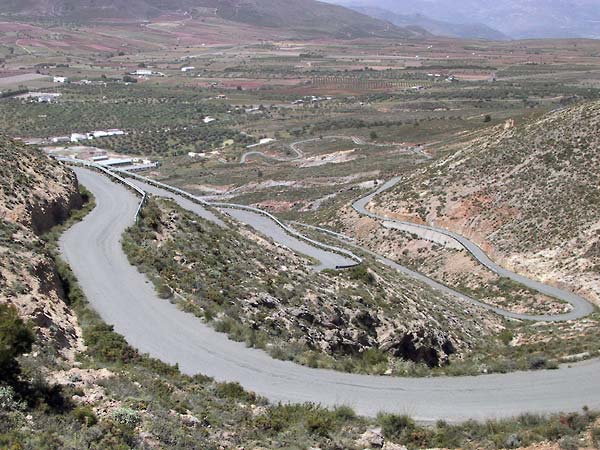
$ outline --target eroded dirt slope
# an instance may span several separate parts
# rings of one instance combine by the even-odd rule
[[[81,206],[81,201],[77,181],[72,173],[37,151],[0,136],[0,302],[15,305],[23,317],[31,320],[35,325],[38,336],[45,342],[50,342],[66,356],[72,355],[75,350],[81,347],[81,334],[75,317],[63,300],[62,288],[53,259],[49,256],[40,241],[40,235],[66,219],[72,209]]]
[[[389,215],[417,222],[426,222],[451,229],[475,240],[499,262],[516,271],[569,287],[599,303],[600,295],[600,102],[592,102],[555,111],[537,120],[515,126],[512,122],[496,127],[464,144],[447,149],[447,156],[405,179],[394,189],[378,197],[370,207]]]

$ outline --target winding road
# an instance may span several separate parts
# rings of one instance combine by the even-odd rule
[[[299,223],[297,225],[311,228],[329,234],[347,247],[352,247],[375,258],[379,262],[425,284],[434,289],[463,301],[491,311],[506,318],[539,322],[558,322],[578,319],[593,313],[594,307],[587,300],[570,292],[540,283],[509,271],[497,265],[475,244],[460,235],[442,229],[400,221],[375,214],[367,210],[366,206],[376,195],[395,186],[400,179],[394,178],[366,196],[353,203],[353,207],[357,212],[379,220],[425,229],[433,233],[438,233],[453,239],[470,252],[486,267],[502,276],[510,278],[534,289],[569,303],[573,307],[570,311],[562,314],[548,315],[535,315],[513,312],[487,304],[451,288],[425,275],[403,266],[392,260],[376,253],[367,248],[348,241],[346,237],[321,228]],[[253,207],[218,202],[204,204],[218,207],[224,212],[238,221],[250,226],[264,235],[270,237],[276,242],[302,254],[307,255],[320,262],[314,267],[318,270],[352,266],[356,264],[356,255],[348,252],[355,260],[334,251],[330,251],[323,245],[286,226],[273,216]],[[182,207],[224,227],[223,221],[216,221],[215,215],[206,208],[176,193],[152,185],[155,181],[148,179],[144,183],[144,177],[133,175],[134,179],[128,181],[148,193],[172,199]],[[338,250],[339,247],[329,247]]]
[[[402,180],[398,176],[385,183],[375,191],[353,203],[353,208],[359,213],[375,219],[402,225],[407,225],[447,236],[455,240],[464,248],[473,255],[476,260],[488,269],[502,277],[508,278],[529,288],[549,296],[566,302],[572,305],[572,310],[564,314],[554,315],[543,315],[535,316],[508,312],[477,301],[463,295],[463,299],[468,298],[470,302],[494,311],[506,317],[525,320],[549,322],[555,322],[580,319],[594,312],[594,306],[586,299],[571,292],[533,280],[504,268],[492,261],[482,249],[474,243],[461,235],[441,228],[401,221],[376,214],[365,208],[373,199],[377,195],[392,188]]]
[[[282,222],[274,223],[275,219],[257,209],[240,205],[221,203],[212,204],[219,206],[221,211],[240,222],[252,227],[257,231],[269,237],[275,242],[301,254],[309,256],[317,260],[316,270],[331,269],[355,265],[361,260],[349,252],[345,255],[333,250],[337,248],[318,243],[293,230],[289,229]],[[148,193],[157,196],[172,199],[180,206],[219,226],[227,228],[226,224],[211,211],[198,202],[209,205],[195,196],[196,202],[169,190],[150,184],[150,180],[146,182],[138,175],[128,181]]]
[[[336,135],[324,136],[295,142],[290,144],[290,149],[297,154],[296,156],[291,158],[283,158],[271,156],[256,150],[245,152],[240,159],[240,165],[244,165],[248,162],[248,158],[252,156],[257,156],[279,162],[290,162],[297,161],[304,158],[304,153],[300,147],[304,144],[326,140],[350,140],[355,144],[361,146],[370,145],[376,147],[397,147],[402,144],[378,143],[368,142],[361,138],[356,136]],[[425,153],[423,151],[421,147],[416,147],[412,149],[413,153],[418,154],[426,159],[431,159],[431,157]]]
[[[95,196],[96,208],[81,221],[65,232],[60,240],[61,253],[76,275],[92,307],[136,348],[168,363],[177,363],[184,373],[209,375],[221,381],[237,381],[247,388],[274,401],[293,402],[316,402],[326,406],[349,405],[362,415],[372,416],[381,411],[406,413],[421,421],[481,419],[513,416],[525,412],[543,413],[578,410],[584,405],[600,409],[600,360],[593,360],[552,371],[522,372],[474,377],[400,378],[357,375],[310,368],[270,358],[266,353],[229,340],[224,334],[218,333],[195,317],[180,310],[169,302],[158,298],[149,280],[130,265],[122,249],[120,239],[126,228],[132,225],[139,202],[132,192],[99,173],[81,168],[74,168],[78,178]]]
[[[572,306],[571,310],[562,314],[550,315],[546,314],[538,315],[515,313],[479,301],[452,289],[432,279],[412,270],[356,244],[346,244],[373,256],[382,263],[427,284],[431,287],[470,303],[492,311],[507,318],[540,322],[557,322],[580,319],[589,315],[594,311],[594,306],[586,299],[572,292],[539,282],[513,272],[500,266],[490,259],[487,255],[478,245],[459,234],[440,228],[403,221],[376,214],[370,211],[365,207],[378,195],[394,187],[401,181],[401,177],[395,177],[382,185],[376,190],[354,202],[352,206],[360,214],[388,223],[420,229],[445,238],[449,238],[460,247],[470,252],[479,263],[498,275],[512,280],[545,295],[564,301]],[[296,160],[303,156],[301,145],[325,139],[349,139],[357,145],[369,145],[363,139],[353,136],[329,136],[321,138],[314,138],[293,143],[289,146],[298,154]],[[245,164],[248,154],[258,154],[267,158],[271,157],[260,152],[252,152],[242,155],[241,164]],[[415,151],[427,158],[430,158],[420,148]],[[395,144],[369,144],[381,146],[395,146]]]

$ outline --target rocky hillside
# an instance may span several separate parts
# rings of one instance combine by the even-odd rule
[[[247,228],[239,234],[229,230],[225,231],[166,202],[159,202],[145,209],[143,223],[129,232],[125,240],[125,247],[131,261],[155,279],[159,292],[180,302],[183,308],[194,312],[234,339],[246,341],[248,345],[266,349],[276,358],[291,359],[304,364],[338,368],[349,371],[402,372],[408,366],[418,363],[432,367],[444,366],[451,358],[462,359],[485,339],[490,339],[503,326],[500,319],[477,308],[461,304],[389,269],[379,265],[371,270],[365,266],[349,271],[317,273],[310,268],[310,262],[288,250],[272,243]]]
[[[512,122],[492,129],[466,143],[447,149],[447,156],[433,163],[425,169],[406,178],[393,190],[379,196],[371,207],[381,209],[386,213],[413,221],[437,224],[471,237],[489,251],[494,258],[519,272],[530,274],[540,279],[565,285],[600,302],[600,101],[575,106],[555,111],[537,120],[515,126]]]
[[[109,19],[147,20],[166,14],[174,14],[183,15],[190,18],[213,17],[260,27],[286,28],[309,36],[332,36],[342,38],[353,38],[374,36],[395,38],[418,37],[426,34],[423,29],[413,28],[400,28],[385,20],[380,20],[340,6],[328,4],[312,0],[298,0],[291,2],[284,0],[130,0],[110,0],[101,2],[77,0],[28,0],[22,1],[0,0],[0,12],[17,16],[55,18],[71,21],[91,21]]]
[[[23,317],[31,320],[37,327],[37,331],[43,342],[53,343],[56,348],[68,354],[80,347],[80,332],[75,318],[64,302],[62,288],[56,273],[53,259],[46,252],[38,236],[66,219],[72,209],[81,205],[77,182],[72,174],[37,151],[0,136],[0,303],[7,303],[16,306]]]

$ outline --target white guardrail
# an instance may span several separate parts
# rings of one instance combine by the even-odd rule
[[[59,157],[55,160],[68,164],[86,167],[98,170],[113,178],[127,187],[131,189],[142,197],[135,214],[135,219],[137,222],[142,209],[145,204],[147,199],[147,195],[145,191],[112,171],[101,165],[92,162],[71,158]]]
[[[228,208],[250,211],[267,217],[284,230],[288,234],[325,250],[340,254],[353,260],[359,265],[363,262],[362,258],[349,251],[342,248],[326,244],[312,239],[304,235],[283,223],[273,215],[266,211],[250,206],[236,204],[219,202],[208,202],[181,189],[143,176],[118,169],[113,169],[114,171],[133,178],[180,195],[205,207]]]
[[[142,189],[117,174],[118,173],[175,193],[201,205],[207,207],[228,208],[244,210],[260,214],[267,217],[280,227],[287,233],[293,236],[320,248],[340,254],[356,261],[356,266],[363,262],[362,258],[349,251],[342,248],[322,243],[305,236],[292,228],[286,225],[273,215],[261,209],[244,205],[216,202],[208,202],[181,189],[137,174],[117,169],[109,169],[101,165],[87,161],[70,158],[65,158],[61,157],[56,159],[64,163],[83,166],[99,170],[130,188],[142,196],[142,200],[140,203],[136,212],[135,219],[137,220],[147,198],[147,193]],[[355,265],[347,265],[339,268],[351,267]]]
[[[260,214],[267,217],[284,230],[288,234],[325,250],[340,254],[357,262],[353,265],[343,266],[338,266],[338,268],[345,268],[359,265],[364,261],[360,257],[345,249],[320,242],[306,236],[286,225],[273,215],[261,209],[249,206],[236,204],[217,202],[208,202],[181,189],[140,175],[119,169],[109,169],[96,163],[72,158],[58,157],[57,160],[64,163],[92,168],[100,171],[113,178],[139,194],[142,198],[135,215],[135,219],[138,219],[141,211],[147,200],[147,194],[144,190],[120,176],[118,174],[137,179],[141,181],[155,186],[180,195],[205,207],[228,208],[244,210]]]

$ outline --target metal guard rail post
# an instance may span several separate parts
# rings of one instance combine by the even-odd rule
[[[347,257],[357,262],[356,266],[363,263],[362,258],[347,250],[319,242],[308,237],[289,227],[271,214],[263,210],[245,205],[217,202],[208,202],[183,190],[143,176],[118,169],[113,169],[120,173],[169,191],[183,196],[195,202],[207,207],[229,208],[245,210],[263,215],[270,219],[287,233],[291,235],[323,249],[337,253]]]
[[[118,181],[134,191],[142,197],[137,209],[134,217],[136,221],[138,220],[141,212],[147,200],[147,195],[145,191],[113,172],[98,164],[83,160],[71,158],[56,158],[58,161],[69,164],[93,168],[102,172]]]

